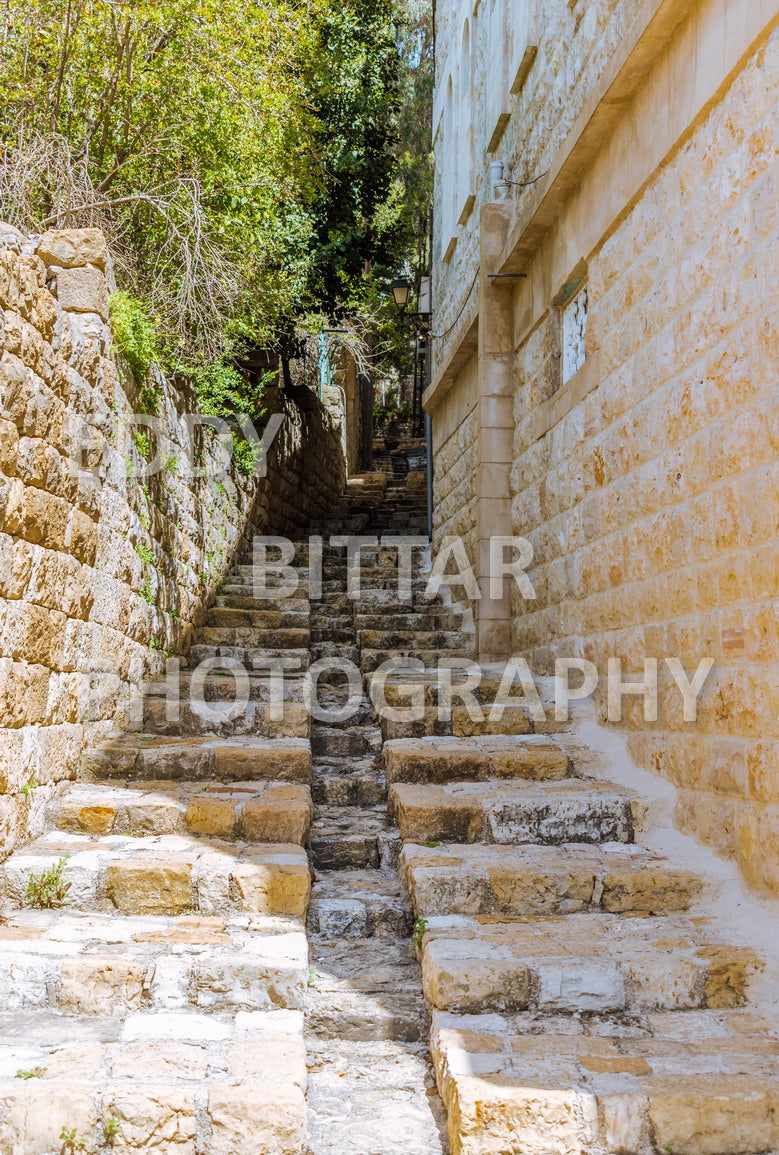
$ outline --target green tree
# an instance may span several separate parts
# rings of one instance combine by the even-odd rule
[[[274,0],[8,0],[5,37],[0,42],[0,132],[5,145],[0,166],[0,204],[4,215],[23,228],[96,224],[107,231],[124,281],[141,288],[162,328],[193,348],[212,355],[232,332],[267,329],[290,308],[306,279],[312,218],[307,208],[317,190],[317,123],[309,108],[306,74],[318,37],[310,6]]]

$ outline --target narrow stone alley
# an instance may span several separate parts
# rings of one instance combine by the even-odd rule
[[[535,718],[521,694],[511,697],[500,718],[480,717],[463,702],[442,712],[431,670],[471,657],[469,624],[445,593],[425,601],[425,550],[419,549],[410,602],[399,600],[397,534],[421,537],[424,521],[423,473],[397,468],[352,479],[340,504],[298,544],[292,567],[303,577],[322,539],[322,597],[301,581],[292,596],[258,597],[251,557],[240,558],[179,670],[147,686],[135,727],[88,756],[80,781],[65,784],[47,812],[47,832],[0,866],[0,981],[4,1050],[0,1075],[0,1151],[20,1155],[87,1149],[209,1155],[451,1155],[770,1152],[776,1148],[776,1028],[762,1008],[776,974],[718,903],[717,883],[642,842],[653,817],[637,792],[607,780],[603,760],[578,739],[575,727]],[[379,714],[376,671],[390,657],[399,666],[382,692],[391,705],[421,693],[425,704],[414,721]],[[352,598],[341,534],[363,537],[360,596]],[[283,706],[274,707],[269,662],[287,662]],[[360,672],[356,706],[332,659],[351,662]],[[493,701],[498,685],[490,672],[476,692],[477,704]],[[306,672],[318,682],[313,724],[306,697]],[[45,892],[48,909],[31,909],[31,896]]]

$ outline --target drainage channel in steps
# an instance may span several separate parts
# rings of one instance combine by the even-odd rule
[[[320,688],[319,705],[336,716],[315,720],[312,727],[314,819],[308,840],[314,881],[308,915],[309,983],[306,1017],[309,1140],[313,1155],[384,1155],[401,1151],[408,1155],[435,1155],[447,1151],[445,1113],[437,1092],[427,1044],[429,1020],[412,942],[412,919],[397,871],[399,837],[388,821],[379,724],[367,696],[346,721],[336,715],[348,696],[348,688],[331,685]],[[312,648],[361,661],[352,601],[347,600],[345,562],[331,559],[325,563],[325,592],[321,601],[312,603]]]

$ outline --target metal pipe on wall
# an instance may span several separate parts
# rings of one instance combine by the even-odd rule
[[[425,421],[426,459],[427,505],[428,538],[432,542],[433,537],[433,455],[432,432],[432,420],[430,414],[425,412]]]

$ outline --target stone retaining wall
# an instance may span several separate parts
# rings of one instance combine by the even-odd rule
[[[166,653],[184,651],[221,579],[252,532],[292,533],[330,506],[343,487],[344,473],[339,438],[314,395],[306,390],[293,397],[272,389],[266,398],[269,412],[283,412],[285,419],[269,451],[266,477],[246,476],[231,462],[215,430],[194,426],[184,416],[198,411],[189,382],[156,377],[158,433],[161,470],[147,477],[143,436],[133,439],[132,414],[143,410],[134,380],[113,349],[108,314],[111,273],[103,237],[95,230],[73,230],[30,239],[0,224],[0,603],[0,854],[40,830],[42,812],[54,783],[75,776],[84,749],[102,741],[119,724],[132,692],[145,676],[161,671]]]

